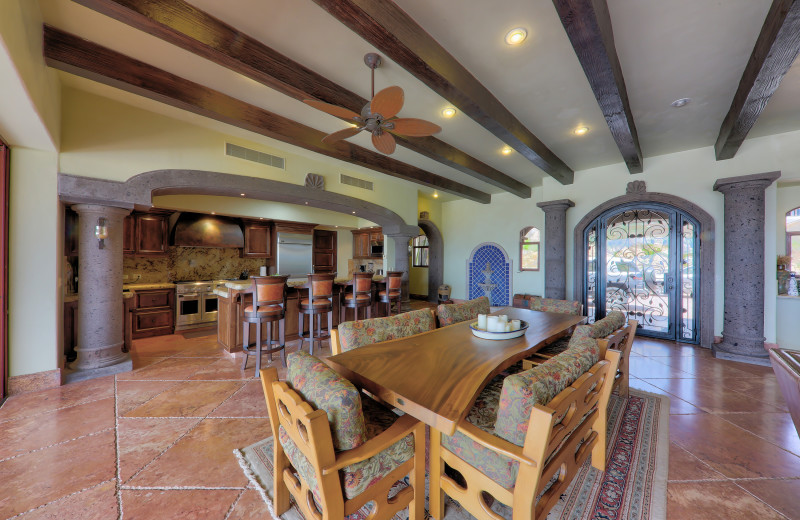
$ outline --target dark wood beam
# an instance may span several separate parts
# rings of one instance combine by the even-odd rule
[[[607,124],[628,168],[630,173],[641,173],[643,169],[643,158],[621,68],[615,47],[611,21],[606,0],[552,0],[606,120]]]
[[[44,47],[45,61],[49,66],[207,117],[318,153],[377,171],[398,178],[447,192],[482,203],[490,203],[490,195],[480,191],[345,141],[329,144],[321,143],[325,133],[208,88],[55,28],[44,26]]]
[[[348,108],[358,113],[368,100],[350,91],[203,11],[181,0],[72,0],[75,2],[141,30],[248,77],[298,100],[311,98]],[[531,197],[530,187],[458,149],[434,137],[396,139],[399,144],[436,161],[523,198]]]
[[[774,0],[767,15],[761,31],[745,69],[729,110],[723,121],[715,146],[716,160],[729,159],[733,157],[765,108],[769,100],[778,87],[783,77],[788,71],[800,51],[800,0]]]
[[[313,0],[337,19],[385,54],[504,142],[513,148],[548,174],[563,184],[572,184],[574,172],[550,150],[529,130],[485,87],[434,39],[407,14],[390,0]]]

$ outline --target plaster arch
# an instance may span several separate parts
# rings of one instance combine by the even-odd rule
[[[699,286],[700,326],[699,338],[701,347],[711,348],[714,338],[715,264],[715,225],[713,217],[699,206],[685,199],[669,194],[639,191],[613,198],[599,205],[587,213],[574,228],[573,297],[576,301],[583,301],[586,265],[586,252],[583,238],[585,229],[596,219],[607,211],[623,204],[653,202],[669,205],[690,215],[700,224],[700,266],[701,278]]]

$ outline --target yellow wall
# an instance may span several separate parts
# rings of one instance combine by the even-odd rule
[[[525,225],[534,225],[544,230],[544,213],[536,206],[536,202],[568,198],[577,205],[567,211],[567,294],[572,295],[573,279],[573,232],[576,225],[588,212],[607,200],[625,193],[627,183],[634,180],[646,181],[648,191],[672,194],[696,203],[713,216],[716,225],[715,306],[715,333],[720,335],[722,327],[724,278],[723,253],[724,196],[712,190],[715,179],[780,170],[784,181],[800,178],[800,132],[790,132],[769,137],[748,139],[735,158],[727,161],[715,161],[713,146],[666,155],[646,158],[644,174],[630,175],[623,163],[576,172],[574,184],[565,186],[546,178],[542,187],[534,188],[532,199],[521,199],[508,194],[494,195],[492,205],[481,207],[470,201],[459,200],[443,203],[446,266],[445,283],[453,285],[453,298],[466,297],[466,260],[474,247],[484,241],[498,242],[514,260],[513,292],[544,293],[544,272],[518,273],[518,232]],[[776,223],[777,185],[773,184],[766,192],[765,238],[765,334],[768,342],[775,342],[776,283],[774,258],[778,251]]]
[[[63,260],[63,228],[56,191],[57,159],[56,153],[17,148],[12,148],[10,169],[9,242],[9,377],[56,369],[59,365],[61,353],[59,348],[62,328],[61,295],[61,264]]]
[[[442,221],[442,205],[440,201],[432,198],[430,194],[419,191],[418,198],[418,212],[429,211],[429,220],[435,224],[441,231]],[[411,257],[409,261],[410,270],[409,275],[409,293],[417,295],[428,295],[428,268],[413,267]],[[423,233],[422,228],[419,233]]]

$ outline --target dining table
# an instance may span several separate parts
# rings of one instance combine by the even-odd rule
[[[481,390],[493,377],[547,345],[567,334],[587,318],[581,316],[507,307],[494,311],[492,315],[507,315],[509,320],[523,320],[529,324],[524,334],[515,338],[498,340],[477,338],[469,328],[476,320],[469,320],[415,335],[364,346],[326,358],[326,363],[341,375],[376,397],[448,435],[453,435],[459,422],[465,418]]]

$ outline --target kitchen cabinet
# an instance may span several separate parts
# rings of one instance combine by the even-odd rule
[[[166,256],[168,243],[168,219],[171,212],[167,211],[153,211],[149,212],[134,212],[123,220],[123,254],[138,256]]]
[[[371,228],[364,228],[352,231],[353,237],[353,258],[357,259],[374,258],[382,258],[382,253],[373,255],[371,249],[371,243],[383,245],[383,237],[382,228],[377,227]]]
[[[328,230],[314,230],[313,237],[313,273],[331,273],[336,272],[337,266],[337,232]]]
[[[174,333],[175,293],[175,288],[162,289],[135,290],[135,301],[131,312],[132,326],[132,339],[170,334]]]
[[[256,220],[242,219],[244,228],[244,245],[241,256],[247,258],[271,258],[272,254],[271,242],[272,228],[272,223]]]

